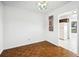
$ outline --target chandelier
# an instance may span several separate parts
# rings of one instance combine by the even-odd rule
[[[47,9],[47,1],[40,1],[38,4],[38,6],[40,10],[44,10]]]

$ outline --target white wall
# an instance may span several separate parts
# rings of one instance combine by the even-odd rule
[[[78,36],[77,34],[78,38],[78,43],[77,41],[78,45],[78,55],[79,53],[79,20],[76,21],[78,21],[77,26],[78,24],[77,28]],[[79,19],[79,11],[77,12],[78,14],[77,19]],[[79,8],[78,7],[78,9],[79,9]]]
[[[43,25],[43,21],[44,17],[43,19],[44,16],[42,14],[29,11],[25,9],[14,7],[9,6],[5,6],[5,12],[4,10],[5,14],[4,19],[5,17],[4,22],[5,20],[4,25],[4,33],[5,31],[4,35],[5,33],[4,38],[5,36],[4,41],[4,48],[6,49],[15,47],[23,45],[31,44],[32,43],[39,42],[44,40],[43,35],[44,37],[43,32],[44,30]]]
[[[1,1],[0,3],[0,54],[3,50],[3,13],[2,15],[3,11],[3,6]]]
[[[48,31],[48,17],[46,21],[47,23],[46,22],[47,27],[45,28],[47,28],[47,32],[46,37],[48,40],[48,41],[57,45],[58,45],[58,39],[59,41],[58,36],[58,15],[62,14],[62,13],[70,11],[78,8],[79,6],[79,2],[71,2],[63,6],[62,7],[57,9],[53,11],[50,11],[52,12],[48,14],[47,17],[51,15],[54,15],[54,31],[52,32]],[[73,47],[73,45],[71,45],[73,48],[73,50],[70,49],[72,48],[68,49],[74,52],[77,53],[78,53],[78,47],[76,48]],[[75,42],[75,46],[78,46],[78,41],[77,43],[78,39],[74,40],[76,39],[72,40]],[[70,42],[72,42],[71,40]],[[76,51],[75,52],[75,50],[76,50]]]
[[[44,15],[46,16],[45,23],[45,29],[46,33],[45,31],[45,37],[47,40],[48,41],[56,45],[58,44],[58,20],[56,20],[55,16],[57,15],[54,15],[54,18],[53,23],[54,27],[54,31],[49,31],[49,24],[48,17],[51,15],[52,15],[54,14],[50,14],[50,15]],[[52,11],[52,13],[53,13],[53,12]]]

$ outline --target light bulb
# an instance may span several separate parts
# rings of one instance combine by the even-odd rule
[[[46,1],[42,1],[38,3],[38,5],[41,10],[45,10],[47,7],[47,2]]]

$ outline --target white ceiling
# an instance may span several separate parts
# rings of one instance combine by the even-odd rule
[[[40,12],[44,13],[49,12],[52,10],[54,10],[64,5],[65,4],[69,3],[71,1],[48,1],[48,5],[46,10],[40,10],[38,7],[38,2],[40,1],[4,1],[3,3],[4,5],[13,6],[24,8],[28,10],[36,12]]]

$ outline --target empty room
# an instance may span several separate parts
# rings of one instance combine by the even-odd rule
[[[79,21],[79,1],[50,1],[46,0],[48,1],[0,1],[0,57],[78,57],[79,55],[79,27],[78,29]]]

